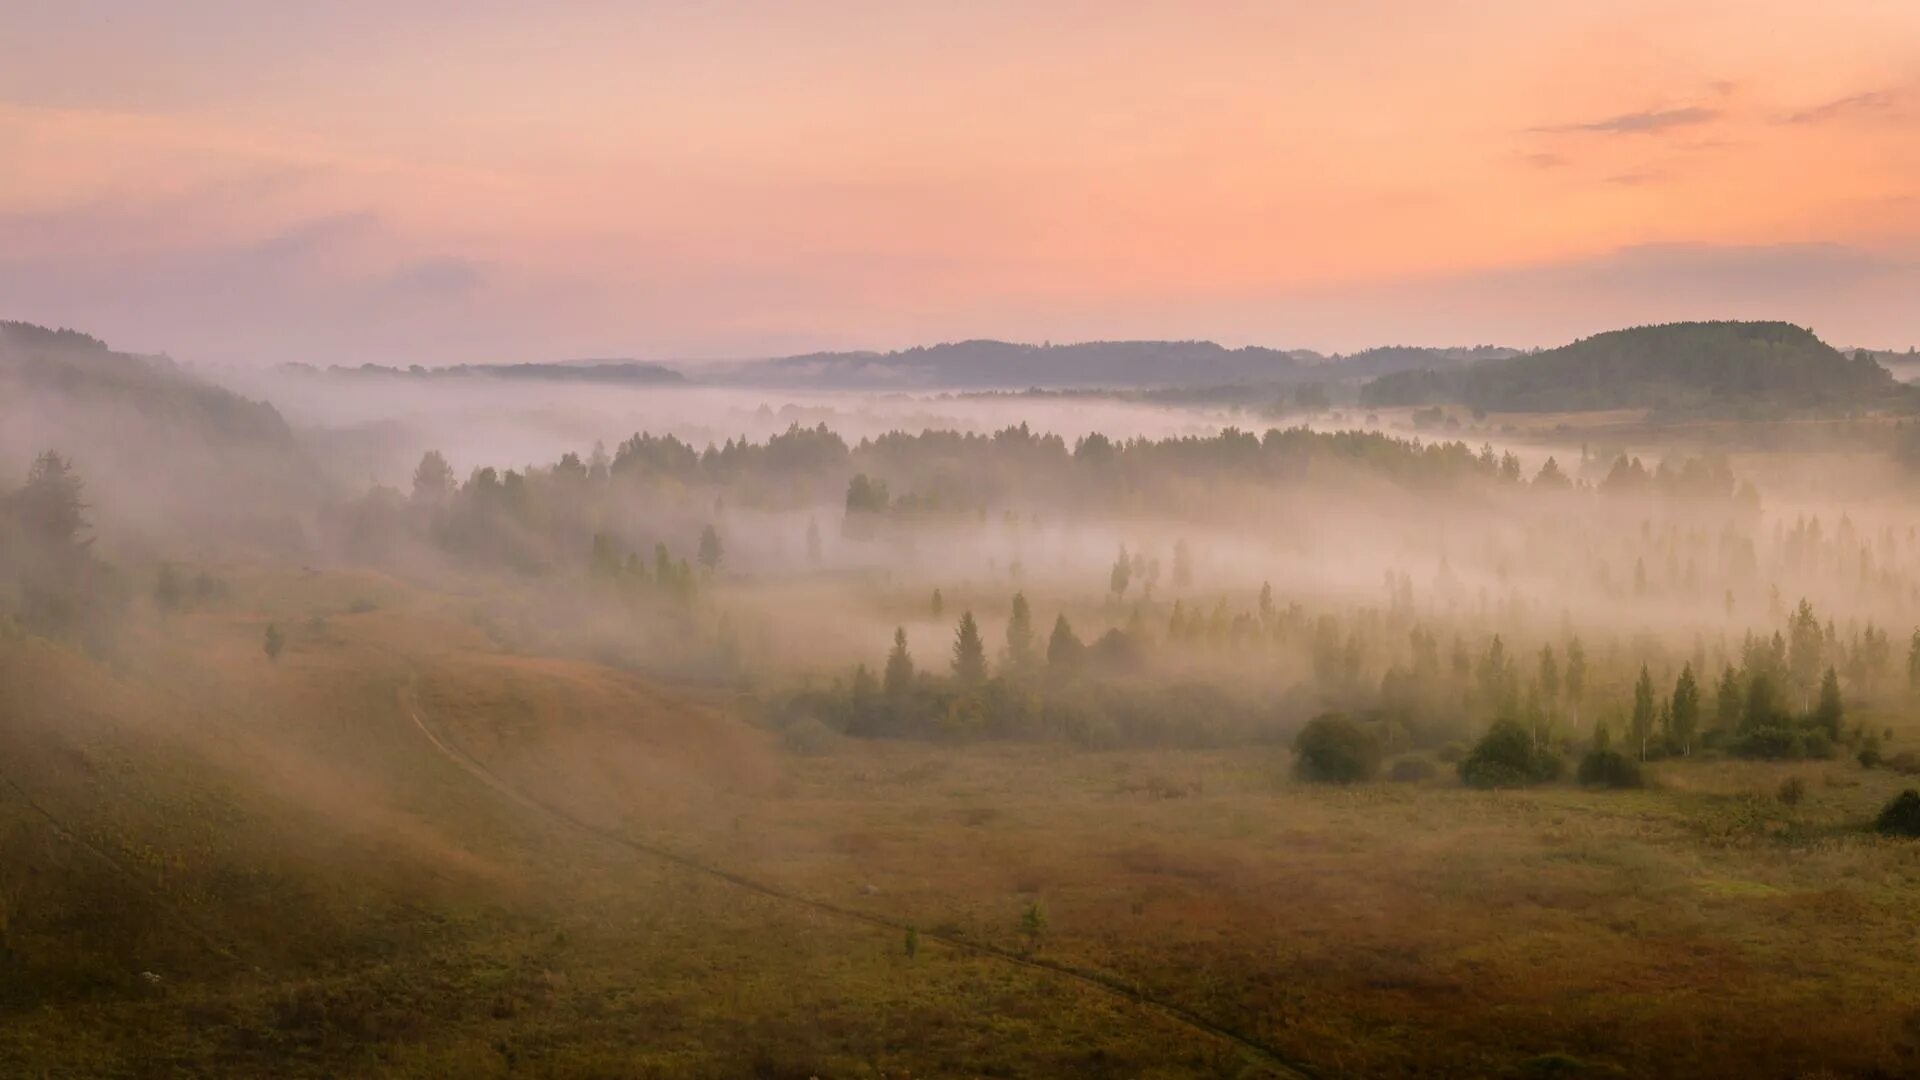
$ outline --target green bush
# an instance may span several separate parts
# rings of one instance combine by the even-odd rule
[[[1908,788],[1890,802],[1883,810],[1876,821],[1876,830],[1884,834],[1920,838],[1920,791]]]
[[[1581,785],[1620,789],[1637,788],[1645,785],[1640,765],[1629,757],[1617,751],[1603,748],[1596,748],[1585,755],[1578,766],[1577,779]]]
[[[1471,786],[1482,788],[1518,787],[1557,779],[1564,768],[1561,759],[1546,748],[1536,749],[1528,730],[1512,720],[1499,720],[1460,763],[1458,769],[1462,781]]]
[[[1374,736],[1346,717],[1336,714],[1326,714],[1311,721],[1301,730],[1294,742],[1295,753],[1294,774],[1300,779],[1315,782],[1347,784],[1371,779],[1377,774],[1380,762],[1380,748]]]

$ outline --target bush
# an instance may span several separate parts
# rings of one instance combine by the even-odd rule
[[[1374,778],[1381,763],[1379,745],[1373,735],[1346,717],[1336,714],[1327,714],[1310,721],[1301,731],[1294,741],[1295,754],[1294,773],[1300,779],[1315,782],[1347,784]]]
[[[1435,762],[1427,757],[1404,757],[1395,761],[1390,768],[1389,777],[1394,782],[1415,782],[1428,780],[1434,778],[1438,772]]]
[[[1890,802],[1883,810],[1876,821],[1876,830],[1884,834],[1920,838],[1920,791],[1908,788]]]
[[[1791,776],[1782,781],[1777,792],[1777,798],[1783,805],[1794,806],[1801,802],[1805,794],[1805,783],[1799,776]]]
[[[1885,759],[1886,766],[1892,770],[1903,775],[1913,775],[1920,774],[1920,755],[1911,750],[1903,750]]]
[[[1749,732],[1734,745],[1733,749],[1736,754],[1745,757],[1773,760],[1800,760],[1807,757],[1808,749],[1806,737],[1802,732],[1784,726],[1765,726]]]
[[[1479,788],[1517,787],[1557,779],[1564,765],[1558,756],[1543,748],[1536,750],[1530,733],[1513,720],[1501,720],[1496,723],[1459,764],[1459,775],[1464,783]]]
[[[1881,763],[1882,757],[1877,742],[1870,742],[1859,750],[1857,757],[1859,764],[1866,769],[1873,769]]]
[[[1637,788],[1644,786],[1643,776],[1639,764],[1626,755],[1610,749],[1593,749],[1582,758],[1577,771],[1578,782],[1583,785],[1618,789]]]

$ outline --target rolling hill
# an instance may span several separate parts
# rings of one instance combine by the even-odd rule
[[[1412,369],[1382,376],[1363,387],[1362,398],[1367,405],[1389,407],[1451,402],[1493,411],[1576,411],[1643,408],[1665,413],[1765,415],[1801,411],[1910,406],[1910,396],[1870,354],[1848,356],[1819,340],[1810,330],[1786,323],[1715,321],[1645,326],[1603,333],[1551,350],[1482,361],[1458,370]]]

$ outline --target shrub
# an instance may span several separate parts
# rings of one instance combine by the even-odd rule
[[[1862,768],[1873,769],[1881,763],[1882,757],[1877,742],[1869,742],[1860,749],[1857,755],[1857,759]]]
[[[1920,791],[1908,789],[1897,796],[1883,809],[1876,822],[1876,830],[1884,834],[1920,838]]]
[[[1402,757],[1393,763],[1390,769],[1389,778],[1396,782],[1415,782],[1429,780],[1437,775],[1438,769],[1434,761],[1427,757]]]
[[[1461,780],[1471,786],[1485,788],[1516,787],[1556,779],[1564,767],[1560,758],[1545,748],[1536,749],[1528,730],[1510,719],[1497,721],[1458,766]]]
[[[1348,784],[1373,778],[1377,773],[1380,762],[1380,749],[1373,735],[1346,717],[1336,714],[1327,714],[1310,721],[1301,731],[1294,741],[1295,754],[1294,773],[1300,779],[1315,782]]]
[[[1903,750],[1885,759],[1887,767],[1898,773],[1905,775],[1913,775],[1920,774],[1920,755],[1911,750]]]
[[[1578,782],[1583,785],[1622,789],[1643,787],[1644,781],[1639,764],[1626,755],[1612,749],[1596,748],[1585,755],[1578,766],[1577,775]]]
[[[1754,729],[1746,734],[1732,749],[1740,756],[1773,760],[1800,760],[1807,756],[1807,741],[1804,734],[1789,727],[1772,725]]]
[[[1805,794],[1805,783],[1799,776],[1791,776],[1782,781],[1777,792],[1777,798],[1783,805],[1794,806],[1801,802]]]

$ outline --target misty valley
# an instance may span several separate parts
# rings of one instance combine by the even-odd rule
[[[1835,348],[1785,323],[1696,323],[1623,329],[1554,349],[1379,350],[1344,357],[1175,343],[1033,347],[986,343],[709,368],[594,363],[457,369],[204,369],[117,351],[87,334],[7,322],[0,345],[0,1066],[10,1075],[768,1076],[1910,1075],[1920,1067],[1920,517],[1920,395],[1888,372],[1894,357]]]

